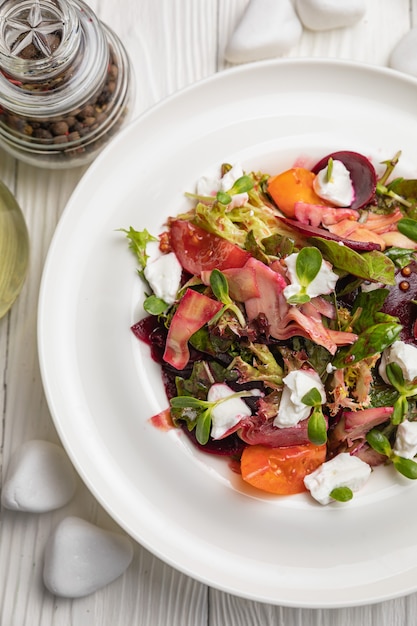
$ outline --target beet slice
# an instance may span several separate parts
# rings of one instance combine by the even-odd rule
[[[381,250],[380,245],[374,242],[368,242],[356,241],[343,238],[324,229],[299,222],[299,221],[279,216],[276,217],[278,219],[294,230],[305,236],[316,237],[320,237],[324,239],[341,242],[348,247],[358,252],[368,252],[374,250]]]
[[[416,323],[417,325],[417,305],[414,303],[417,298],[417,263],[413,260],[405,270],[398,269],[395,276],[396,284],[391,286],[387,286],[389,293],[382,308],[383,312],[399,318],[400,322],[404,327],[400,335],[400,340],[417,345]]]
[[[371,202],[374,196],[376,188],[377,178],[375,170],[369,159],[359,153],[352,151],[337,151],[327,155],[318,162],[311,170],[316,174],[326,167],[330,158],[341,161],[349,171],[355,193],[355,196],[350,208],[355,209],[359,209],[365,206]]]

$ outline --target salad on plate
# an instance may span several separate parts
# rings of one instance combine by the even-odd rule
[[[366,483],[376,466],[388,465],[411,480],[417,477],[417,180],[394,177],[400,154],[379,165],[379,177],[371,160],[355,151],[341,150],[325,156],[311,168],[299,163],[280,173],[245,172],[239,164],[222,164],[217,175],[200,178],[194,193],[186,193],[190,205],[181,214],[168,218],[165,231],[157,235],[131,227],[124,231],[139,264],[139,274],[145,285],[144,317],[131,327],[135,336],[150,345],[152,356],[160,365],[167,396],[167,409],[151,420],[156,424],[181,429],[201,451],[228,457],[231,469],[257,490],[282,496],[308,491],[319,503],[346,502]]]

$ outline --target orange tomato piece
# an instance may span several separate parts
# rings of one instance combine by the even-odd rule
[[[295,214],[294,209],[295,202],[301,201],[306,203],[323,205],[327,204],[315,192],[313,188],[313,182],[315,178],[315,174],[309,170],[299,167],[295,167],[269,178],[267,185],[268,192],[284,215],[289,218],[293,218]]]
[[[241,459],[241,473],[243,480],[263,491],[280,495],[287,495],[305,492],[304,477],[319,467],[326,460],[326,445],[317,446],[311,443],[307,444],[275,448],[259,445],[248,446],[244,449]]]

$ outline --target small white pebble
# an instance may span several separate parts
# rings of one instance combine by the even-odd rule
[[[290,0],[250,0],[241,19],[231,37],[225,51],[225,59],[231,63],[242,63],[277,57],[286,53],[297,43],[302,33],[302,27]]]
[[[364,0],[296,0],[295,7],[301,21],[306,28],[315,31],[322,31],[331,29],[351,26],[360,20],[364,15],[366,11],[366,5]]]
[[[31,440],[20,446],[11,457],[2,490],[1,502],[4,507],[12,510],[39,513],[50,511],[62,507],[70,501],[74,494],[76,487],[76,474],[64,450],[59,446],[51,442],[40,440]]]
[[[417,28],[414,28],[409,31],[406,34],[396,45],[393,49],[389,58],[388,64],[392,69],[409,74],[413,76],[417,77]]]
[[[103,587],[122,575],[131,563],[133,556],[133,546],[129,538],[119,533],[104,530],[78,517],[66,517],[55,529],[46,546],[43,576],[44,583],[48,590],[55,595],[70,598],[76,598],[88,595]]]

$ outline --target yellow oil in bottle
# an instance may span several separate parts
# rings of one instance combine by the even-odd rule
[[[27,272],[29,257],[29,240],[27,228],[22,212],[15,198],[6,186],[0,182],[0,318],[5,315],[21,291]]]

